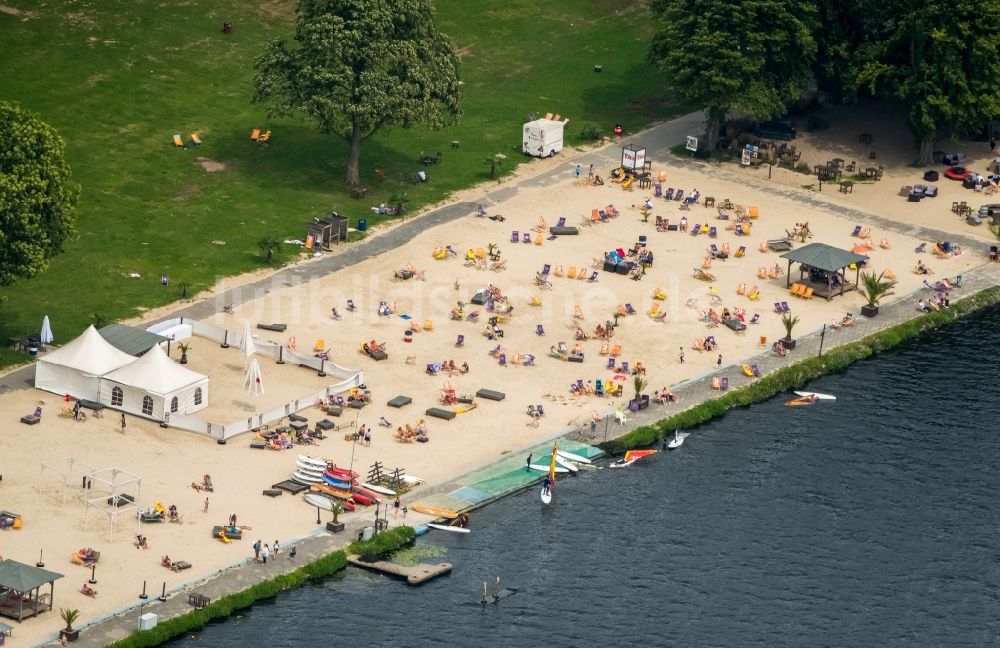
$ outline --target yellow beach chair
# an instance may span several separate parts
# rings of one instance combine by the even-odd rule
[[[190,138],[193,143],[198,146],[202,145],[202,140],[201,140],[198,132],[190,132]]]
[[[180,135],[178,134],[174,134],[173,138],[173,142],[177,148],[184,148],[184,144],[182,139]]]

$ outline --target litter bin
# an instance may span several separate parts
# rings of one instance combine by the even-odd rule
[[[29,354],[32,356],[37,356],[39,351],[40,345],[40,336],[36,334],[28,336],[28,345],[27,343]]]
[[[358,231],[363,232],[367,230],[367,222],[366,218],[359,218],[358,223]]]

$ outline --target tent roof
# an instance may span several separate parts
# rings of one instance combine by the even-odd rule
[[[868,259],[869,257],[821,243],[812,243],[803,247],[784,253],[780,257],[826,271],[833,272],[849,266],[853,263],[859,263]]]
[[[139,356],[145,353],[153,346],[168,340],[168,338],[146,330],[122,324],[114,323],[101,328],[99,332],[103,338],[118,349],[130,355]]]
[[[62,347],[45,355],[40,362],[65,366],[99,376],[119,368],[135,361],[135,357],[121,351],[107,342],[93,326],[89,326],[80,336]]]
[[[206,380],[206,376],[183,367],[170,359],[159,345],[154,345],[147,353],[131,364],[105,375],[105,379],[160,395],[166,395],[178,390]]]
[[[9,559],[0,563],[0,587],[6,587],[22,593],[27,592],[47,583],[52,582],[63,577],[64,575]]]

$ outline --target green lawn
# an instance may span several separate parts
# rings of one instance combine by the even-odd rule
[[[511,163],[520,162],[520,127],[529,112],[556,112],[573,119],[567,134],[570,143],[580,143],[580,126],[592,121],[607,133],[617,121],[630,131],[680,110],[667,105],[657,74],[642,62],[652,27],[644,4],[625,5],[598,0],[509,1],[494,7],[474,9],[468,0],[438,0],[438,22],[461,49],[466,93],[462,123],[443,132],[395,129],[369,140],[362,151],[361,180],[370,188],[367,201],[354,200],[342,181],[346,146],[341,139],[321,136],[306,122],[266,119],[263,108],[250,103],[253,58],[268,38],[291,35],[295,3],[279,2],[148,3],[122,0],[30,2],[7,0],[21,15],[1,11],[0,97],[19,102],[53,125],[67,141],[69,163],[83,190],[78,211],[78,236],[41,276],[0,290],[9,300],[0,307],[0,337],[38,331],[43,314],[51,315],[58,342],[70,340],[99,313],[103,321],[123,319],[179,298],[181,281],[194,291],[210,287],[217,277],[257,270],[263,262],[256,244],[262,237],[304,238],[304,223],[333,209],[352,218],[372,215],[367,208],[399,190],[408,191],[412,210],[444,198],[449,192],[487,179],[486,157],[502,151]],[[431,182],[417,186],[410,182],[419,151],[444,152],[444,164],[429,169]],[[187,134],[199,130],[205,145],[180,151],[170,143],[173,133]],[[272,129],[272,147],[263,148],[248,142],[253,127]],[[22,360],[6,349],[0,353],[0,365]],[[222,169],[209,173],[200,162],[220,163]],[[231,35],[220,32],[225,19],[235,24]],[[161,273],[172,277],[169,288],[158,285]],[[287,248],[278,257],[287,260],[298,252]],[[383,183],[375,179],[376,167],[388,175]],[[124,279],[125,273],[140,273],[141,279]]]

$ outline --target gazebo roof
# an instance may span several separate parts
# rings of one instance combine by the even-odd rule
[[[113,323],[103,327],[98,331],[104,339],[118,349],[132,356],[140,356],[147,352],[152,346],[165,342],[168,338],[148,331],[144,329],[121,324]]]
[[[44,584],[52,582],[63,577],[64,575],[9,559],[0,563],[0,587],[10,588],[15,591],[23,593],[28,592]]]
[[[869,259],[866,255],[862,255],[821,243],[813,243],[793,250],[780,255],[792,262],[797,262],[815,268],[829,272],[834,272],[849,266],[854,263],[860,263]]]

